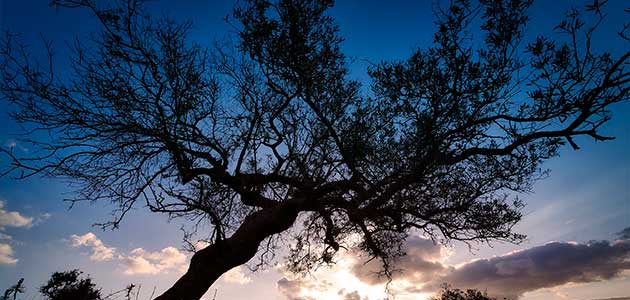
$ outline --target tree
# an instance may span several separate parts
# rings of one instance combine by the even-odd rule
[[[295,239],[289,250],[288,264],[293,271],[304,271],[320,263],[330,263],[339,249],[357,247],[383,262],[383,275],[391,276],[391,261],[402,255],[401,246],[408,234],[418,232],[441,241],[520,241],[525,237],[511,230],[521,218],[522,203],[513,195],[528,190],[544,173],[540,165],[566,143],[577,149],[576,136],[610,140],[599,131],[610,118],[610,105],[628,100],[630,51],[617,56],[592,50],[591,37],[603,17],[599,2],[588,8],[590,19],[572,10],[556,29],[558,36],[524,40],[529,0],[480,1],[452,0],[448,8],[436,8],[437,28],[431,48],[415,50],[408,60],[381,63],[368,69],[372,80],[369,91],[349,78],[347,60],[340,49],[342,39],[328,11],[332,0],[250,0],[239,4],[233,13],[238,42],[219,42],[207,49],[188,40],[191,25],[166,18],[156,19],[144,11],[141,1],[54,0],[53,6],[88,8],[100,22],[101,30],[90,39],[74,43],[71,67],[60,75],[54,65],[36,64],[16,37],[8,35],[1,56],[3,98],[15,106],[12,117],[35,131],[27,140],[40,147],[40,157],[21,157],[5,149],[12,165],[6,172],[25,177],[39,174],[70,179],[81,185],[75,201],[111,200],[117,207],[115,219],[102,225],[117,227],[129,209],[142,204],[152,211],[209,223],[203,230],[210,245],[194,253],[188,271],[158,299],[199,299],[222,273],[257,256],[264,263],[282,238],[290,234]],[[53,139],[36,139],[38,132],[50,133]],[[52,62],[52,47],[46,44]]]
[[[40,293],[50,300],[102,300],[100,289],[97,289],[96,286],[89,277],[85,278],[81,278],[82,272],[76,269],[71,271],[57,272],[53,273],[47,283],[40,288]]]
[[[23,284],[24,282],[24,278],[21,278],[16,284],[6,290],[2,298],[0,299],[5,300],[16,300],[17,298],[17,294],[22,293],[24,293],[25,289]],[[13,297],[10,296],[13,295]]]
[[[469,289],[465,291],[457,289],[452,289],[449,285],[444,285],[438,296],[432,298],[432,300],[496,300],[495,298],[491,298],[485,293],[473,289]]]

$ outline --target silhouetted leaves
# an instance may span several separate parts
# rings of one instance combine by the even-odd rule
[[[102,299],[100,290],[96,286],[89,277],[83,278],[81,276],[82,272],[76,269],[71,271],[57,272],[53,273],[48,282],[40,288],[40,292],[49,300],[98,300]]]
[[[442,289],[438,294],[438,296],[433,297],[432,300],[496,300],[495,298],[491,298],[485,293],[483,293],[477,290],[471,289],[466,290],[454,289],[449,286],[445,284]]]

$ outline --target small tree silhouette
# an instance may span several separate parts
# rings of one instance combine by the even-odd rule
[[[17,294],[20,293],[24,293],[25,289],[23,283],[25,278],[21,278],[16,285],[14,285],[10,288],[6,290],[2,298],[2,300],[16,300],[17,298]],[[11,295],[13,296],[11,299]]]
[[[70,271],[58,272],[53,273],[47,284],[46,284],[40,288],[40,292],[49,300],[98,300],[102,299],[100,289],[99,290],[88,275],[86,278],[81,278],[82,272],[76,269]]]
[[[488,297],[487,293],[483,293],[478,290],[474,289],[467,289],[466,291],[458,289],[452,289],[449,285],[445,284],[442,288],[441,292],[430,300],[497,300],[496,298]]]

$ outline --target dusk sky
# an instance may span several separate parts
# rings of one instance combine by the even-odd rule
[[[461,288],[476,287],[499,296],[517,297],[523,300],[586,300],[630,296],[630,102],[613,106],[613,119],[602,128],[603,134],[617,137],[612,141],[598,142],[585,138],[576,139],[582,149],[563,148],[559,156],[543,165],[551,171],[549,177],[538,182],[531,193],[518,196],[526,203],[524,218],[515,231],[528,235],[527,241],[518,245],[500,243],[468,245],[457,243],[447,246],[436,245],[422,237],[411,237],[406,247],[408,255],[399,262],[399,268],[408,270],[396,276],[390,288],[398,300],[428,299],[444,281]],[[139,204],[125,218],[118,229],[104,231],[92,224],[110,220],[113,206],[107,202],[77,203],[71,210],[63,199],[72,197],[73,185],[58,180],[36,176],[26,180],[15,180],[6,175],[0,178],[0,287],[2,291],[23,277],[27,287],[26,299],[40,299],[37,290],[53,272],[77,268],[90,275],[106,294],[123,288],[130,283],[141,285],[141,299],[148,299],[155,286],[157,295],[169,287],[185,270],[191,253],[185,251],[180,228],[186,221],[151,213]],[[423,47],[431,44],[434,27],[430,0],[398,1],[338,1],[330,12],[340,26],[344,52],[352,59],[352,77],[370,86],[365,68],[374,62],[407,58],[414,47]],[[285,272],[280,265],[252,273],[245,267],[234,269],[217,282],[206,296],[208,300],[216,293],[216,300],[247,299],[340,299],[373,300],[386,298],[383,281],[368,275],[374,266],[364,263],[356,253],[341,253],[338,264],[332,268],[321,268],[304,278]],[[56,54],[62,65],[65,58],[66,42],[91,32],[96,24],[85,11],[49,7],[47,0],[0,0],[0,29],[19,33],[31,45],[34,53],[41,55],[40,33],[54,44]],[[233,9],[234,1],[161,1],[150,1],[149,6],[156,14],[164,13],[181,20],[192,19],[194,26],[192,39],[203,45],[210,45],[212,41],[233,34],[223,19]],[[618,53],[626,51],[630,45],[616,37],[616,32],[624,22],[630,22],[630,14],[623,11],[630,6],[627,0],[610,0],[604,8],[608,16],[594,40],[595,49]],[[536,1],[530,12],[531,23],[526,32],[529,36],[550,31],[567,8],[583,6],[583,0]],[[0,146],[22,154],[31,151],[28,145],[20,142],[20,128],[6,115],[12,108],[3,100],[0,104]],[[0,157],[0,167],[7,163],[5,157]],[[282,264],[282,252],[276,261]]]

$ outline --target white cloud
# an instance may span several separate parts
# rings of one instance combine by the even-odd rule
[[[174,270],[182,270],[185,266],[187,259],[186,255],[174,247],[167,247],[157,252],[149,252],[141,248],[138,248],[131,251],[130,255],[123,258],[123,262],[125,266],[124,273],[129,275],[138,274],[152,274],[165,273]]]
[[[3,229],[5,227],[16,227],[29,228],[33,226],[33,217],[26,217],[22,215],[18,212],[12,211],[7,211],[5,208],[5,202],[0,199],[0,229]]]
[[[12,242],[13,240],[12,236],[3,232],[6,227],[25,228],[30,228],[36,224],[34,218],[25,216],[16,211],[10,211],[6,210],[4,201],[0,200],[0,241]],[[8,243],[0,243],[0,264],[4,264],[13,265],[17,263],[18,259],[14,258],[14,252],[12,246]]]
[[[0,265],[4,264],[7,265],[14,265],[19,261],[13,257],[14,253],[12,248],[10,244],[0,243]]]
[[[142,248],[137,248],[133,250],[128,254],[120,253],[116,248],[106,246],[93,232],[89,232],[83,235],[72,235],[70,239],[72,247],[90,247],[92,251],[90,258],[93,261],[120,261],[123,268],[123,273],[130,275],[141,274],[159,274],[174,271],[182,272],[186,270],[187,256],[175,247],[167,247],[153,253]]]
[[[198,251],[199,251],[209,246],[211,244],[206,241],[202,240],[198,240],[193,246],[195,252]]]
[[[45,212],[47,213],[44,213],[40,214],[34,222],[33,225],[38,225],[51,218],[52,216],[52,214]]]
[[[232,269],[227,272],[223,275],[223,281],[229,283],[242,284],[246,284],[251,282],[252,280],[250,277],[246,276],[243,272],[242,267],[239,266]]]
[[[352,292],[345,292],[345,289],[341,289],[338,293],[338,295],[343,297],[344,300],[369,300],[369,298],[367,296],[361,297],[361,294],[356,290]]]
[[[94,261],[109,261],[115,258],[116,248],[110,247],[105,246],[101,240],[97,238],[95,234],[91,232],[85,234],[80,236],[76,235],[73,235],[70,237],[73,247],[80,247],[82,246],[91,247],[92,253],[90,259]]]
[[[287,300],[314,300],[315,298],[309,295],[305,295],[305,292],[313,293],[314,292],[320,292],[313,283],[309,280],[305,280],[295,279],[291,280],[283,277],[277,283],[277,288],[281,294],[283,294]]]
[[[160,272],[156,265],[151,263],[142,256],[131,256],[124,258],[124,262],[125,268],[124,273],[129,275],[138,274],[156,274]]]

